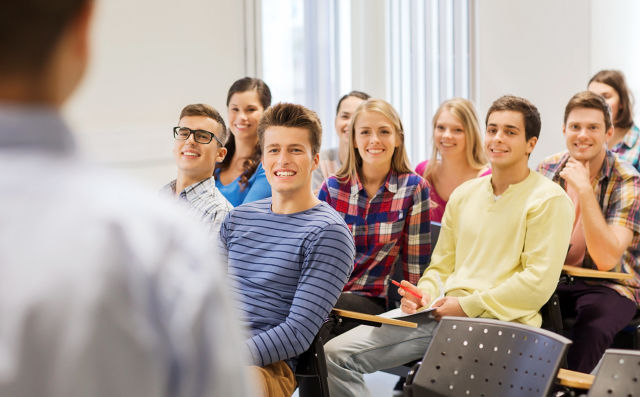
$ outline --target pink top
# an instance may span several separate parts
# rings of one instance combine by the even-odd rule
[[[446,207],[447,202],[439,196],[437,192],[433,186],[431,180],[425,179],[429,187],[430,207],[430,221],[435,222],[441,223],[442,218]],[[417,165],[415,171],[418,175],[423,176],[425,170],[428,164],[429,160],[425,160]],[[488,169],[479,176],[483,176],[491,174],[491,169]]]

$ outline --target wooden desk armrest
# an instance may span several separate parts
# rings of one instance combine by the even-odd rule
[[[399,326],[413,328],[417,328],[417,323],[394,319],[387,318],[375,315],[370,315],[368,314],[334,308],[332,311],[342,317],[347,318],[382,324],[386,324]]]
[[[631,274],[619,272],[609,272],[583,268],[580,267],[564,265],[562,271],[571,276],[575,277],[590,278],[611,279],[626,280],[634,278]]]
[[[560,368],[558,372],[557,377],[558,383],[561,385],[573,388],[583,389],[587,390],[592,386],[594,379],[594,375],[569,370]]]

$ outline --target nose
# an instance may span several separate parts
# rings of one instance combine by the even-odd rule
[[[290,159],[290,155],[287,150],[282,150],[279,155],[278,158],[278,164],[280,164],[282,166],[287,165]]]
[[[578,136],[579,138],[586,137],[587,135],[587,129],[585,128],[580,128],[578,132]]]
[[[449,128],[445,128],[443,134],[444,137],[449,137],[453,134],[451,134],[451,130]]]
[[[191,132],[188,137],[186,141],[187,142],[193,144],[195,144],[195,136],[194,132]]]

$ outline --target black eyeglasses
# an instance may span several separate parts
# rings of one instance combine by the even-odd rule
[[[193,134],[195,142],[202,144],[208,144],[214,139],[218,142],[221,147],[224,144],[212,133],[208,131],[199,129],[195,130],[185,127],[177,126],[173,128],[174,138],[177,140],[181,140],[185,141],[188,140],[190,135]]]

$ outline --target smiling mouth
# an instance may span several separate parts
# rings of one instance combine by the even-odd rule
[[[383,150],[385,149],[367,149],[367,152],[371,154],[379,154],[385,151]]]
[[[276,171],[274,174],[279,177],[287,177],[296,175],[296,172],[292,171]]]
[[[189,151],[183,151],[181,154],[184,156],[188,157],[197,158],[195,157],[200,157],[200,154],[195,152]]]
[[[503,154],[501,153],[506,153],[509,151],[505,150],[497,149],[490,148],[490,152],[492,153]]]

